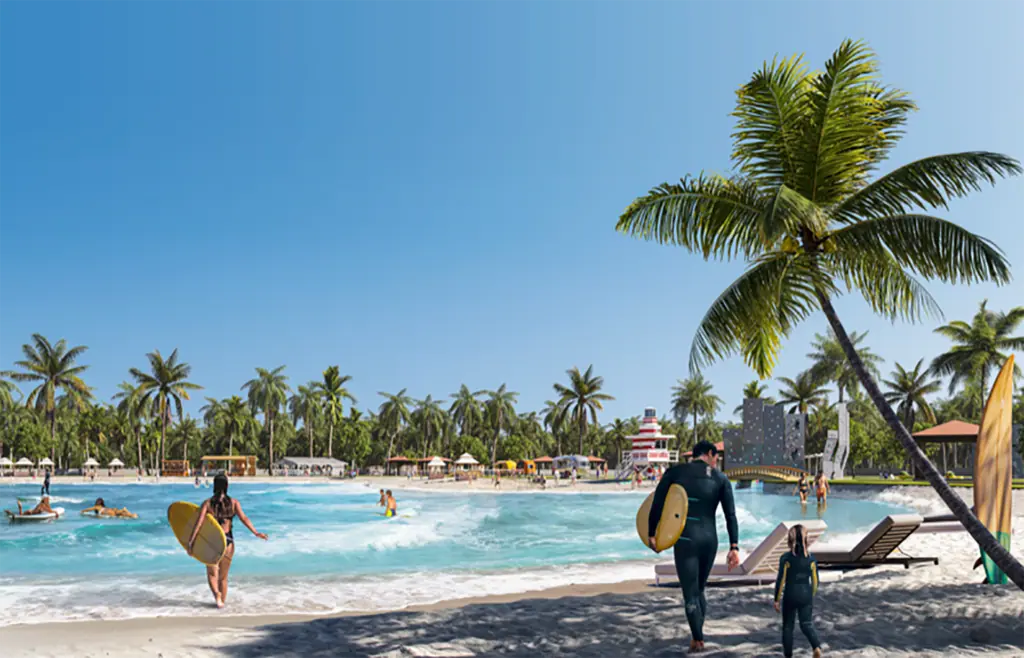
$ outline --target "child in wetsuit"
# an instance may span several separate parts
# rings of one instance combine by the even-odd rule
[[[793,644],[794,622],[798,616],[802,631],[812,646],[814,658],[820,658],[821,652],[820,643],[812,621],[813,598],[817,592],[818,578],[816,561],[807,549],[807,531],[803,525],[795,525],[789,532],[787,539],[789,551],[781,556],[775,588],[774,607],[778,613],[781,608],[783,626],[782,633],[783,652],[786,657],[793,656]]]

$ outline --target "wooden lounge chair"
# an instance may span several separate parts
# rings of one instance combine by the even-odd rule
[[[757,584],[771,583],[775,580],[781,555],[788,550],[787,537],[789,531],[793,526],[802,524],[808,531],[808,546],[813,545],[827,529],[826,522],[819,520],[808,520],[804,521],[785,521],[779,524],[737,567],[730,571],[724,561],[719,561],[713,566],[708,584],[740,584],[744,583]],[[675,566],[672,562],[655,565],[655,581],[658,586],[663,577],[677,578]]]
[[[893,554],[908,537],[921,528],[924,521],[921,516],[915,514],[887,515],[867,533],[852,549],[846,550],[823,548],[812,551],[820,568],[848,569],[865,568],[882,565],[902,564],[906,569],[912,565],[930,563],[938,565],[939,561],[938,557],[913,557],[904,555],[894,556]]]

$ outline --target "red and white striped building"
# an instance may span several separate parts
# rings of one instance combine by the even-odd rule
[[[674,439],[676,435],[666,435],[661,432],[661,427],[658,421],[655,408],[651,407],[645,409],[640,429],[637,435],[627,437],[632,443],[631,450],[628,454],[630,460],[635,467],[644,468],[651,466],[666,465],[678,462],[678,451],[668,450],[668,443],[670,439]]]

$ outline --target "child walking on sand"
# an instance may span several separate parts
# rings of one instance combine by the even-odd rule
[[[789,550],[780,559],[777,579],[774,592],[774,606],[777,613],[781,610],[783,623],[782,634],[783,653],[787,658],[793,655],[794,621],[799,618],[801,630],[812,646],[814,658],[820,658],[822,654],[819,640],[812,621],[812,613],[813,599],[817,592],[818,578],[816,561],[810,554],[807,547],[807,531],[803,525],[796,525],[789,531],[787,539]]]

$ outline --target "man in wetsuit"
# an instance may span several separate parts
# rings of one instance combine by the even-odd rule
[[[703,627],[707,606],[704,590],[717,554],[718,542],[715,520],[717,509],[721,503],[725,516],[729,540],[727,563],[730,570],[739,564],[738,543],[738,527],[731,484],[726,476],[717,469],[718,452],[713,442],[701,441],[693,448],[693,462],[674,466],[665,472],[656,490],[649,517],[649,543],[654,548],[656,531],[668,491],[672,484],[679,484],[686,490],[688,497],[688,514],[683,533],[673,549],[676,569],[683,592],[686,614],[692,636],[689,652],[698,653],[704,649]]]

